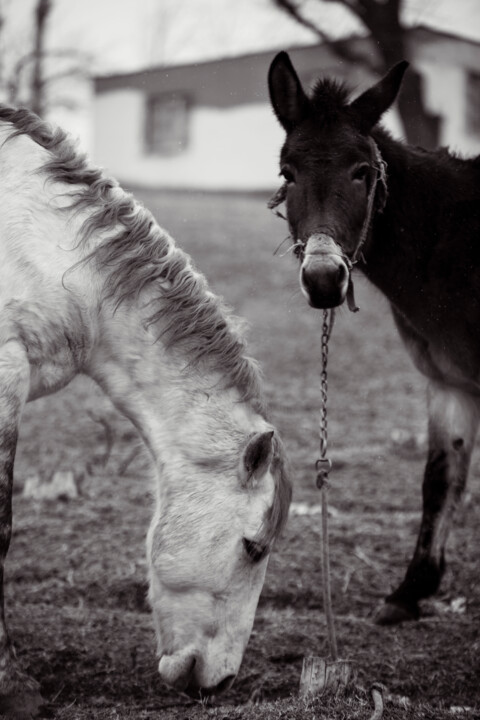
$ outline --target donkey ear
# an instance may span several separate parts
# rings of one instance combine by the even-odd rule
[[[240,477],[242,485],[245,486],[255,479],[262,477],[269,469],[273,456],[274,443],[273,442],[274,430],[256,434],[252,436],[243,452],[240,469]]]
[[[353,116],[354,120],[361,132],[366,134],[370,132],[382,115],[393,103],[399,91],[404,73],[409,65],[408,61],[401,61],[390,69],[388,73],[375,85],[361,95],[352,102],[349,107],[350,112]]]
[[[287,133],[291,132],[309,113],[310,102],[302,87],[300,81],[288,55],[286,52],[279,52],[272,62],[269,71],[268,82],[271,104],[279,121]]]

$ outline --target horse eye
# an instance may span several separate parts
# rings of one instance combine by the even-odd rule
[[[256,563],[263,559],[267,552],[267,548],[259,543],[248,539],[243,537],[243,543],[244,549],[247,555],[252,562]]]
[[[295,179],[294,178],[293,172],[291,170],[289,166],[285,165],[286,166],[282,166],[280,173],[283,176],[287,183],[293,183]]]
[[[356,167],[352,174],[352,180],[361,182],[365,181],[368,175],[369,166],[366,162]]]

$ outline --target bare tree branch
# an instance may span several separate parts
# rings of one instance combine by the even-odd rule
[[[361,17],[364,11],[362,5],[362,0],[324,0],[324,2],[332,4],[338,4],[347,6],[350,11],[359,17]]]
[[[3,39],[2,37],[4,29],[5,24],[5,20],[4,11],[3,5],[0,5],[0,43],[4,44],[3,43]],[[3,58],[0,54],[0,86],[3,80]]]
[[[322,40],[326,42],[332,42],[332,38],[320,29],[316,24],[309,20],[301,13],[298,5],[292,0],[274,0],[274,4],[280,9],[284,11],[300,24],[314,33]]]
[[[303,26],[314,32],[323,43],[327,43],[332,52],[348,62],[360,63],[380,73],[384,73],[389,67],[403,59],[408,59],[408,47],[406,42],[405,31],[400,16],[403,0],[319,0],[319,4],[324,3],[340,5],[348,9],[363,25],[368,31],[372,39],[371,48],[375,50],[374,56],[378,58],[379,62],[372,61],[371,56],[363,55],[353,49],[350,40],[335,41],[313,21],[303,13],[304,0],[272,0],[273,4]],[[439,130],[439,118],[431,113],[425,105],[422,84],[422,75],[412,66],[404,79],[403,90],[398,99],[398,108],[403,122],[407,137],[410,142],[430,148],[437,146]]]
[[[348,41],[342,40],[335,40],[315,23],[311,21],[301,12],[300,5],[294,0],[273,0],[275,5],[286,13],[304,27],[315,33],[320,40],[334,49],[335,54],[344,59],[350,62],[361,63],[374,70],[378,70],[374,62],[362,54],[356,52]],[[346,0],[345,4],[350,5],[358,5],[354,0]],[[324,0],[327,2],[338,2],[338,0]]]
[[[42,91],[43,85],[43,81],[42,77],[43,73],[44,43],[46,24],[47,19],[52,7],[51,0],[37,0],[35,12],[35,38],[34,61],[31,86],[31,109],[40,116],[44,113],[44,100]]]
[[[62,71],[58,71],[57,73],[51,73],[46,77],[42,79],[42,88],[44,89],[58,81],[67,78],[77,79],[86,77],[87,74],[85,69],[79,66],[74,68],[68,68]]]
[[[52,59],[65,60],[71,60],[73,64],[68,68],[53,74],[50,73],[47,77],[41,77],[41,85],[42,91],[56,81],[70,76],[77,77],[87,76],[86,64],[90,58],[87,53],[75,50],[61,49],[45,51],[43,55],[43,60],[48,61]],[[10,75],[6,83],[7,96],[9,104],[17,104],[19,99],[20,90],[23,76],[29,65],[36,61],[36,55],[34,51],[30,51],[18,59],[11,70]]]
[[[87,67],[92,58],[88,53],[72,48],[48,49],[45,40],[46,25],[55,0],[35,0],[30,17],[25,17],[33,31],[33,43],[29,45],[27,39],[23,42],[16,42],[14,47],[5,42],[10,18],[8,11],[14,0],[0,0],[0,88],[6,96],[6,101],[12,105],[24,105],[43,114],[49,106],[59,104],[54,97],[55,85],[68,78],[78,79],[87,74]],[[61,100],[62,106],[74,107],[76,101],[73,94],[70,102]],[[10,31],[10,38],[14,37]],[[63,89],[58,87],[59,93]]]

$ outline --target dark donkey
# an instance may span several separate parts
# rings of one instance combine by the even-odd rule
[[[376,124],[395,99],[408,63],[398,63],[381,81],[349,103],[345,88],[330,80],[319,81],[310,96],[306,95],[287,54],[282,52],[273,60],[268,77],[272,106],[287,135],[281,154],[281,173],[286,181],[272,201],[272,206],[285,199],[289,226],[301,264],[300,281],[303,293],[314,308],[338,307],[346,298],[351,308],[355,310],[351,274],[353,263],[389,298],[395,323],[417,368],[428,378],[429,448],[423,484],[423,514],[416,548],[402,584],[388,597],[377,618],[380,623],[393,623],[419,617],[418,601],[437,592],[445,566],[444,550],[454,510],[463,493],[480,415],[480,158],[465,161],[444,151],[430,152],[398,142]]]

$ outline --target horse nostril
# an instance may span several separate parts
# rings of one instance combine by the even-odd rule
[[[196,657],[185,653],[185,656],[180,655],[162,656],[159,663],[159,674],[164,682],[179,691],[183,691],[191,684],[196,663]]]
[[[231,675],[227,676],[221,681],[220,682],[215,689],[215,694],[219,694],[224,692],[226,691],[232,686],[235,679],[235,675]]]
[[[227,676],[222,680],[214,687],[204,688],[201,689],[201,696],[207,697],[221,694],[228,690],[232,685],[235,679],[236,675],[231,674]]]

